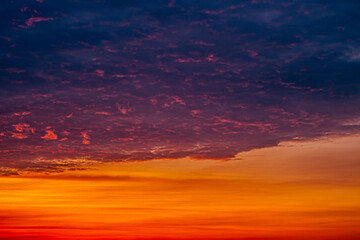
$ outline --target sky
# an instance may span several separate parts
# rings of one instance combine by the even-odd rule
[[[3,0],[0,6],[0,239],[153,239],[286,239],[305,240],[360,239],[357,227],[359,210],[360,130],[360,2],[353,0],[225,0],[88,0]]]
[[[90,167],[86,170],[80,170],[49,174],[35,173],[0,178],[0,239],[9,240],[65,240],[69,239],[94,240],[249,240],[339,240],[358,240],[360,235],[359,227],[360,217],[360,159],[360,135],[355,136],[326,138],[314,141],[296,142],[284,142],[276,147],[269,147],[241,153],[236,156],[237,160],[227,161],[179,159],[167,159],[147,161],[131,161],[124,163],[109,163]]]

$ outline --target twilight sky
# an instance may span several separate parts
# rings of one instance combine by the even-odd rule
[[[0,175],[11,175],[21,171],[59,171],[97,162],[182,158],[227,160],[244,151],[278,145],[282,141],[307,140],[330,135],[347,135],[360,133],[360,28],[359,1],[281,0],[221,1],[210,0],[202,1],[187,0],[157,1],[139,0],[55,1],[45,0],[27,1],[8,0],[0,2]]]
[[[0,0],[0,240],[274,240],[360,240],[360,232],[360,0],[128,0]]]

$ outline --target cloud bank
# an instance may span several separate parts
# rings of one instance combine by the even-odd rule
[[[60,2],[44,1],[18,1],[1,3],[0,58],[0,166],[6,168],[39,169],[39,160],[44,169],[64,166],[57,161],[75,159],[104,162],[189,157],[199,159],[230,159],[239,152],[275,145],[282,141],[307,139],[334,134],[352,134],[360,131],[359,124],[345,124],[359,118],[360,108],[359,80],[360,70],[358,55],[360,31],[357,24],[360,20],[357,11],[360,5],[357,1],[334,1],[327,3],[320,1],[211,1],[92,1],[82,2],[65,0]]]

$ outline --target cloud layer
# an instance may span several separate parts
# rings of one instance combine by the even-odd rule
[[[0,54],[0,165],[5,168],[60,169],[70,159],[85,159],[91,161],[115,161],[189,157],[200,159],[229,159],[239,152],[262,147],[277,145],[280,141],[306,139],[332,134],[351,134],[359,132],[359,122],[360,102],[359,21],[357,10],[360,6],[357,1],[334,1],[326,4],[322,1],[271,1],[263,0],[241,1],[153,1],[60,1],[17,1],[1,3]]]

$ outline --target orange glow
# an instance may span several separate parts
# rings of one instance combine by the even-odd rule
[[[89,168],[83,171],[71,171],[55,174],[34,173],[0,178],[0,239],[13,239],[56,239],[300,239],[360,239],[360,163],[360,136],[325,139],[311,142],[286,142],[277,147],[255,150],[239,154],[231,161],[218,161],[181,159],[177,160],[158,160],[142,162],[112,163]]]

